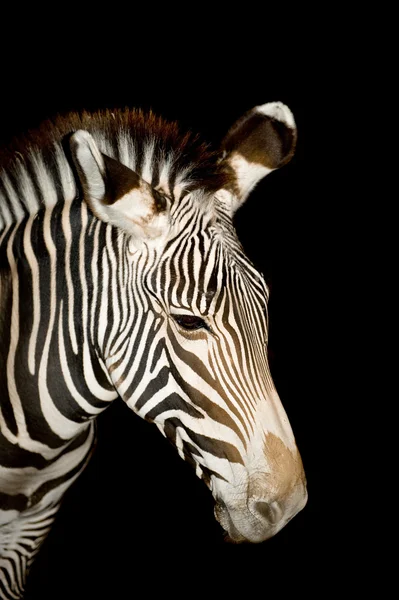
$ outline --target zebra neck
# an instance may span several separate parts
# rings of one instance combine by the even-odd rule
[[[54,207],[41,210],[7,232],[0,245],[1,271],[1,303],[0,336],[4,343],[0,348],[0,384],[6,383],[7,395],[2,404],[4,423],[10,443],[24,443],[27,439],[56,449],[78,434],[86,427],[88,420],[96,417],[117,395],[104,366],[102,348],[108,329],[107,316],[108,310],[104,299],[108,298],[110,282],[114,281],[112,255],[117,247],[117,233],[94,217],[83,202],[77,199],[70,203],[59,203]]]

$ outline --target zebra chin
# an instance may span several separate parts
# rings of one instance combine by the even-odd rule
[[[249,498],[245,504],[226,503],[220,499],[216,500],[215,511],[215,518],[227,534],[226,541],[236,543],[246,542],[251,543],[260,543],[267,540],[275,535],[299,512],[303,509],[307,501],[307,492],[305,483],[300,483],[288,498],[282,499],[260,500],[256,498]]]

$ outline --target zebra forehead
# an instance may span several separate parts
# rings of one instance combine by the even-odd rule
[[[171,245],[166,247],[160,258],[159,266],[161,271],[161,275],[158,281],[164,291],[168,289],[167,281],[176,288],[177,293],[183,292],[188,305],[196,298],[198,304],[209,307],[215,303],[217,299],[227,295],[230,299],[251,298],[265,310],[268,297],[268,289],[263,276],[254,266],[244,252],[236,235],[231,218],[230,225],[224,220],[220,223],[217,212],[209,210],[207,223],[205,227],[192,228],[188,235],[184,229],[172,238]]]

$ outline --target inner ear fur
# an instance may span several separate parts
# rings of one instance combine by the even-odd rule
[[[289,108],[280,102],[273,102],[256,107],[249,111],[232,126],[223,140],[221,147],[227,164],[234,177],[234,183],[229,191],[232,193],[231,208],[233,212],[246,200],[250,192],[258,182],[271,172],[287,164],[294,154],[297,140],[297,131],[294,118]]]
[[[105,170],[104,169],[105,195],[103,201],[107,204],[112,204],[134,189],[140,187],[141,181],[139,175],[118,161],[104,154],[102,154]]]
[[[160,236],[166,231],[168,225],[167,212],[167,201],[160,193],[155,190],[136,173],[116,160],[100,152],[94,139],[87,131],[79,130],[70,137],[70,148],[80,182],[84,192],[85,200],[93,212],[98,218],[123,230],[135,239],[138,245],[144,240],[154,239]]]
[[[297,128],[292,128],[285,123],[263,113],[253,109],[236,122],[229,131],[223,141],[222,148],[227,155],[237,153],[244,157],[248,162],[262,165],[272,170],[277,169],[287,164],[294,154],[297,140]]]

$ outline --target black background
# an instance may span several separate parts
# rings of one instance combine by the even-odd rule
[[[281,592],[294,588],[325,598],[345,570],[342,557],[351,547],[350,537],[341,542],[341,533],[333,517],[339,501],[336,490],[339,466],[328,460],[333,450],[327,434],[334,409],[328,401],[330,382],[326,373],[330,332],[325,283],[330,266],[329,227],[332,208],[322,166],[326,134],[323,107],[327,93],[314,54],[302,52],[302,39],[293,43],[285,53],[269,39],[268,30],[243,37],[240,32],[222,39],[205,28],[194,36],[180,29],[172,52],[167,35],[160,41],[149,26],[138,43],[134,35],[121,47],[115,35],[110,43],[105,32],[98,36],[93,28],[82,31],[77,24],[66,36],[54,33],[50,36],[32,33],[21,49],[11,40],[5,45],[0,135],[3,141],[55,113],[69,110],[127,106],[149,108],[169,119],[175,119],[216,145],[233,122],[252,106],[281,99],[293,110],[299,134],[296,156],[289,165],[262,181],[236,216],[236,229],[249,256],[265,275],[270,287],[270,366],[276,386],[292,424],[307,474],[309,495],[307,507],[274,538],[260,545],[227,545],[221,529],[214,519],[211,494],[155,428],[140,419],[118,400],[99,417],[99,445],[89,466],[67,495],[56,522],[33,567],[26,599],[129,598],[144,595],[136,590],[139,581],[152,593],[174,594],[184,579],[197,594],[261,593],[266,596],[273,582]]]

